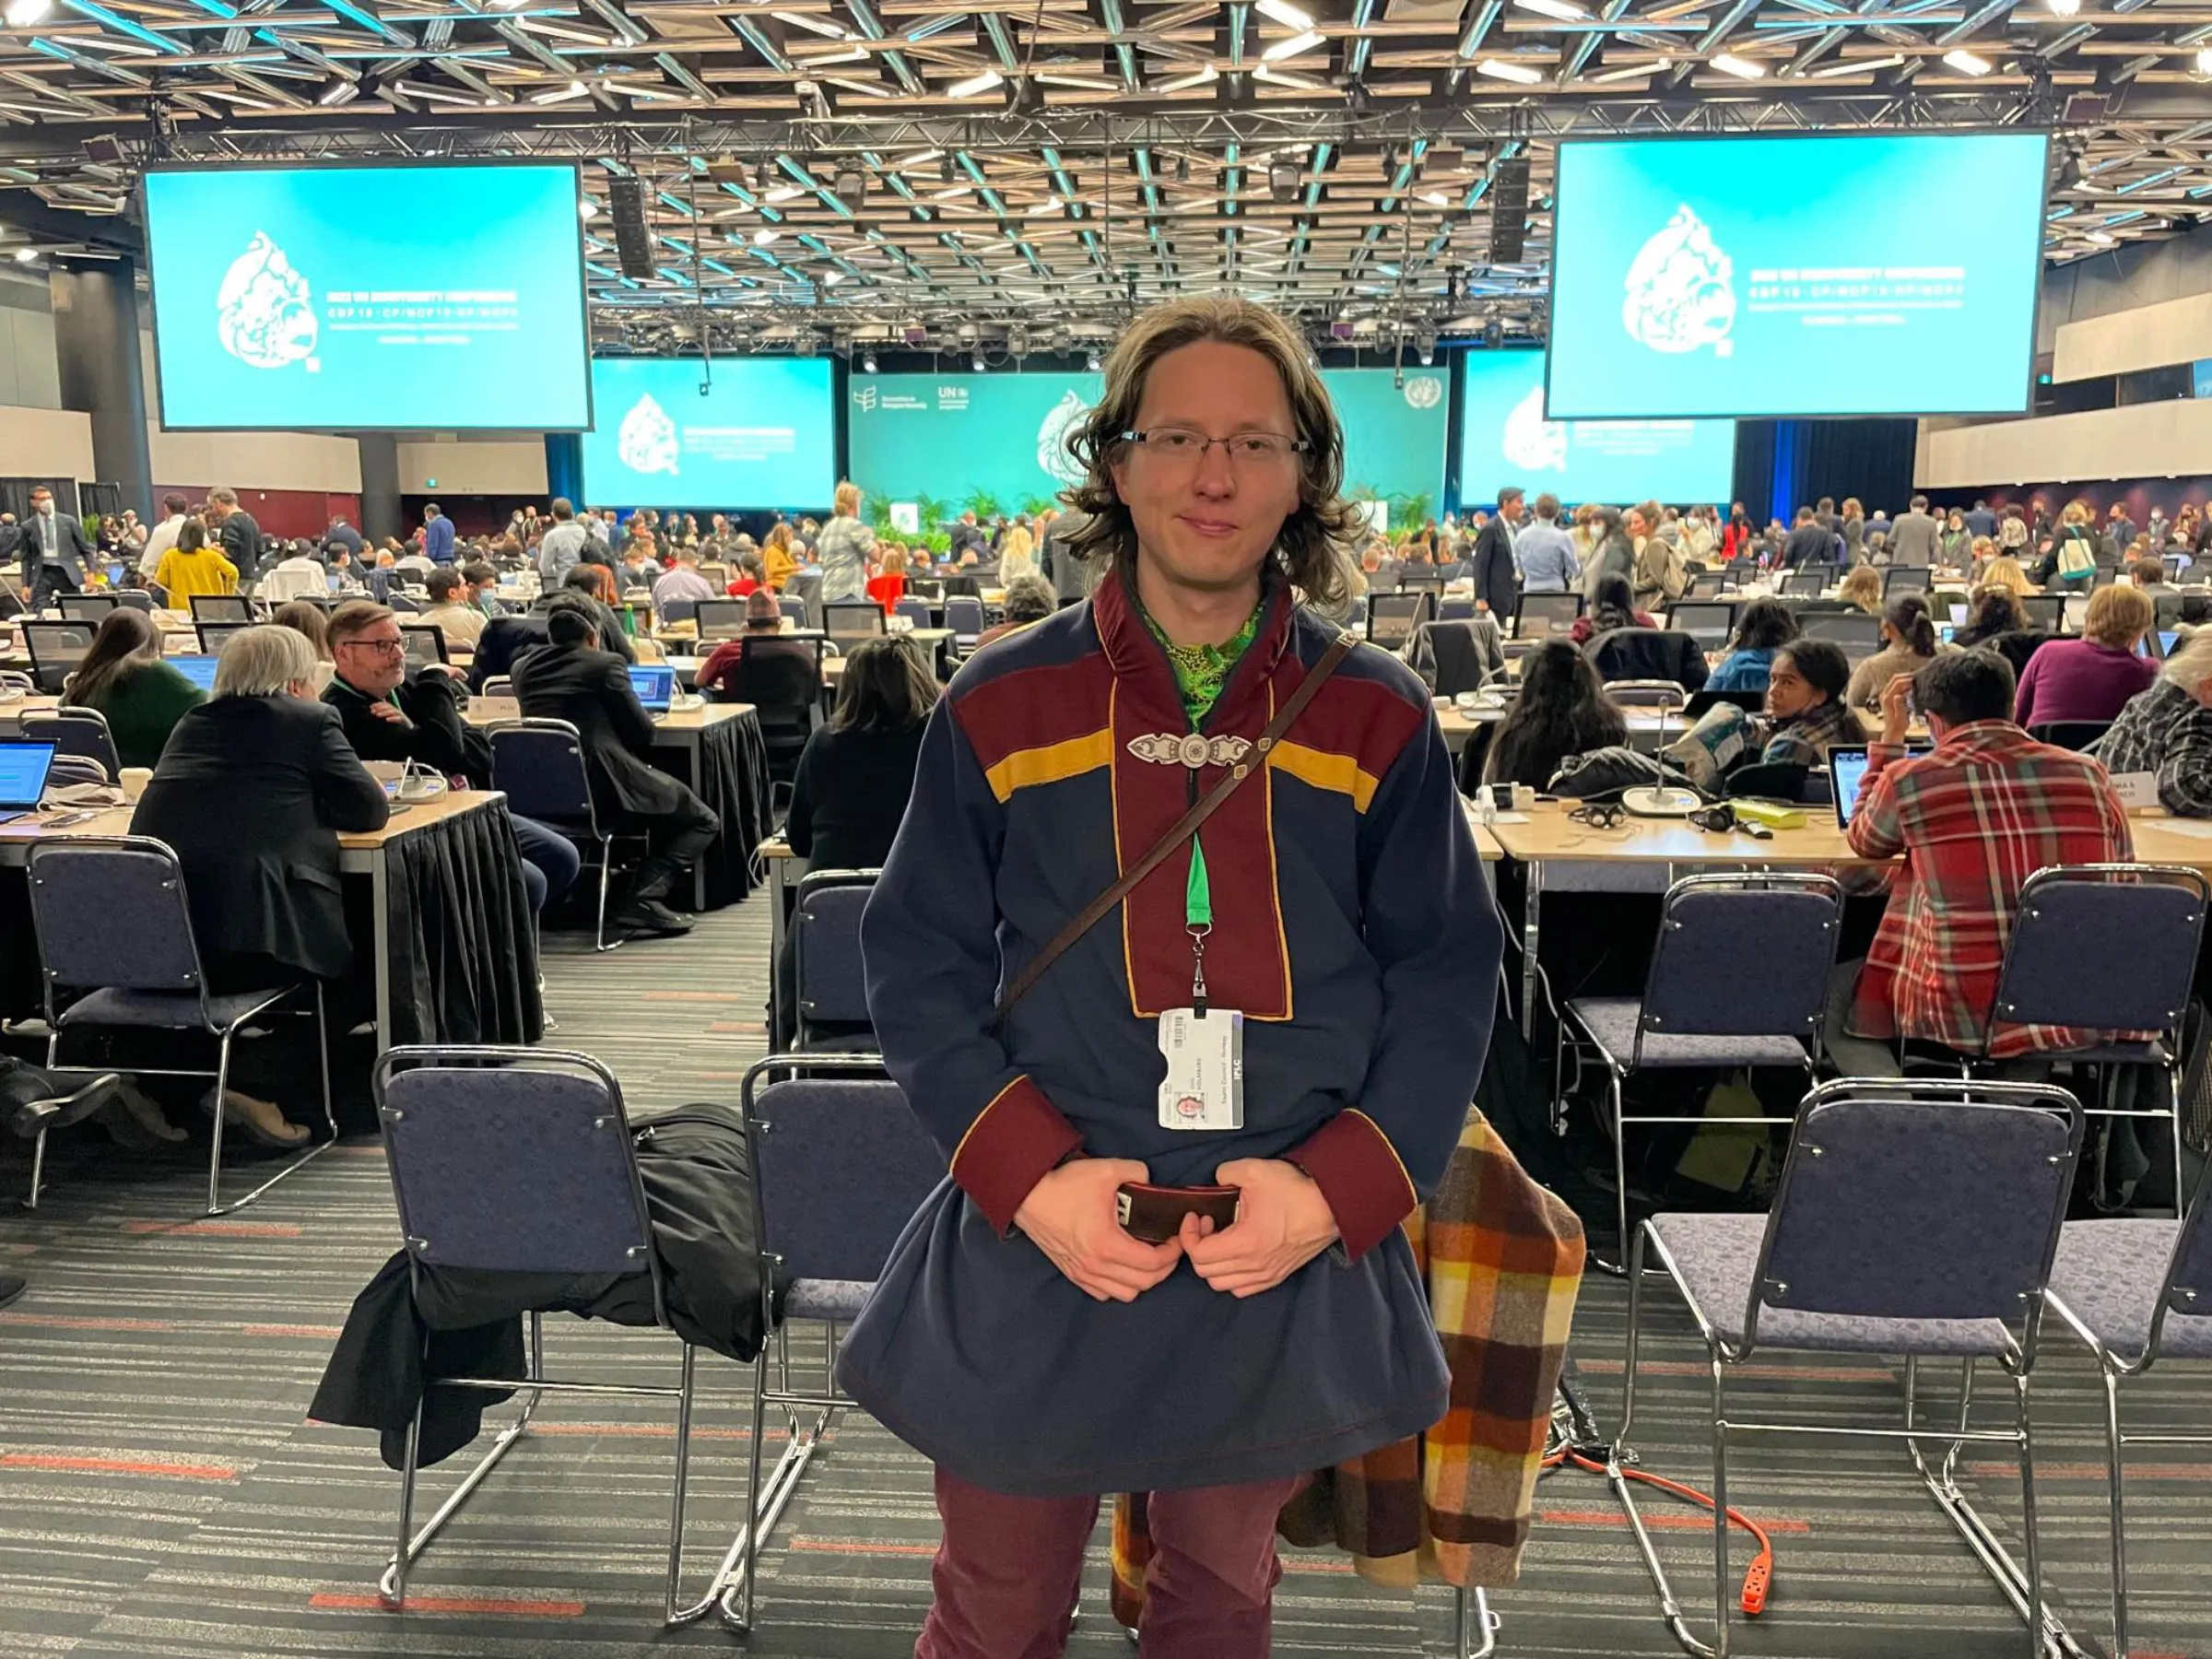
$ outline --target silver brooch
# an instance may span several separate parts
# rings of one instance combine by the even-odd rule
[[[1194,771],[1208,764],[1228,765],[1241,761],[1253,746],[1247,738],[1230,735],[1208,736],[1195,732],[1180,734],[1165,733],[1139,735],[1127,744],[1128,750],[1139,759],[1164,764],[1180,764]]]

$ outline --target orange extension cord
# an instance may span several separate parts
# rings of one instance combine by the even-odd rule
[[[1748,1532],[1760,1547],[1745,1575],[1740,1601],[1745,1615],[1756,1617],[1764,1610],[1772,1579],[1774,1561],[1773,1547],[1768,1533],[1759,1524],[1732,1506],[1727,1510],[1728,1522]],[[1638,1468],[1623,1465],[1620,1472],[1631,1480],[1641,1481],[1712,1512],[1715,1504],[1712,1497],[1689,1487]],[[1606,1465],[1570,1449],[1563,1449],[1545,1458],[1542,1467],[1554,1468],[1571,1461],[1578,1468],[1603,1476],[1608,1473]]]

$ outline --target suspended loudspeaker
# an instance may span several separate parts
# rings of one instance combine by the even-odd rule
[[[1499,161],[1488,198],[1491,212],[1490,264],[1521,264],[1524,254],[1524,235],[1530,181],[1530,160],[1524,154]]]
[[[616,177],[608,182],[607,190],[621,273],[631,280],[649,280],[657,275],[644,218],[641,183],[636,176]]]

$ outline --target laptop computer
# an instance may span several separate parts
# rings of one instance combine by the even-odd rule
[[[1856,810],[1859,798],[1870,763],[1870,751],[1866,746],[1835,746],[1829,750],[1828,762],[1830,775],[1831,799],[1839,830],[1847,829]],[[1934,746],[1926,744],[1907,745],[1908,757],[1931,753]]]
[[[633,665],[628,669],[630,685],[642,707],[651,714],[665,714],[671,710],[675,687],[675,671],[673,667],[663,665]]]
[[[52,741],[0,740],[0,824],[13,822],[30,815],[38,808],[58,746]]]
[[[169,665],[189,679],[203,691],[212,694],[219,658],[213,655],[194,654],[174,656],[166,659]]]

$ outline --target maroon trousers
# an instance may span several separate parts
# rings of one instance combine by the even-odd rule
[[[915,1659],[1060,1659],[1070,1631],[1084,1556],[1098,1516],[1098,1497],[1045,1499],[1007,1496],[973,1486],[939,1466],[935,1476],[944,1536],[933,1568],[934,1603],[915,1650]],[[1277,1516],[1300,1483],[1292,1477],[1265,1483],[1151,1492],[1147,1517],[1153,1547],[1140,1642],[1142,1659],[1267,1659],[1271,1647],[1272,1592],[1281,1574],[1274,1543]]]

